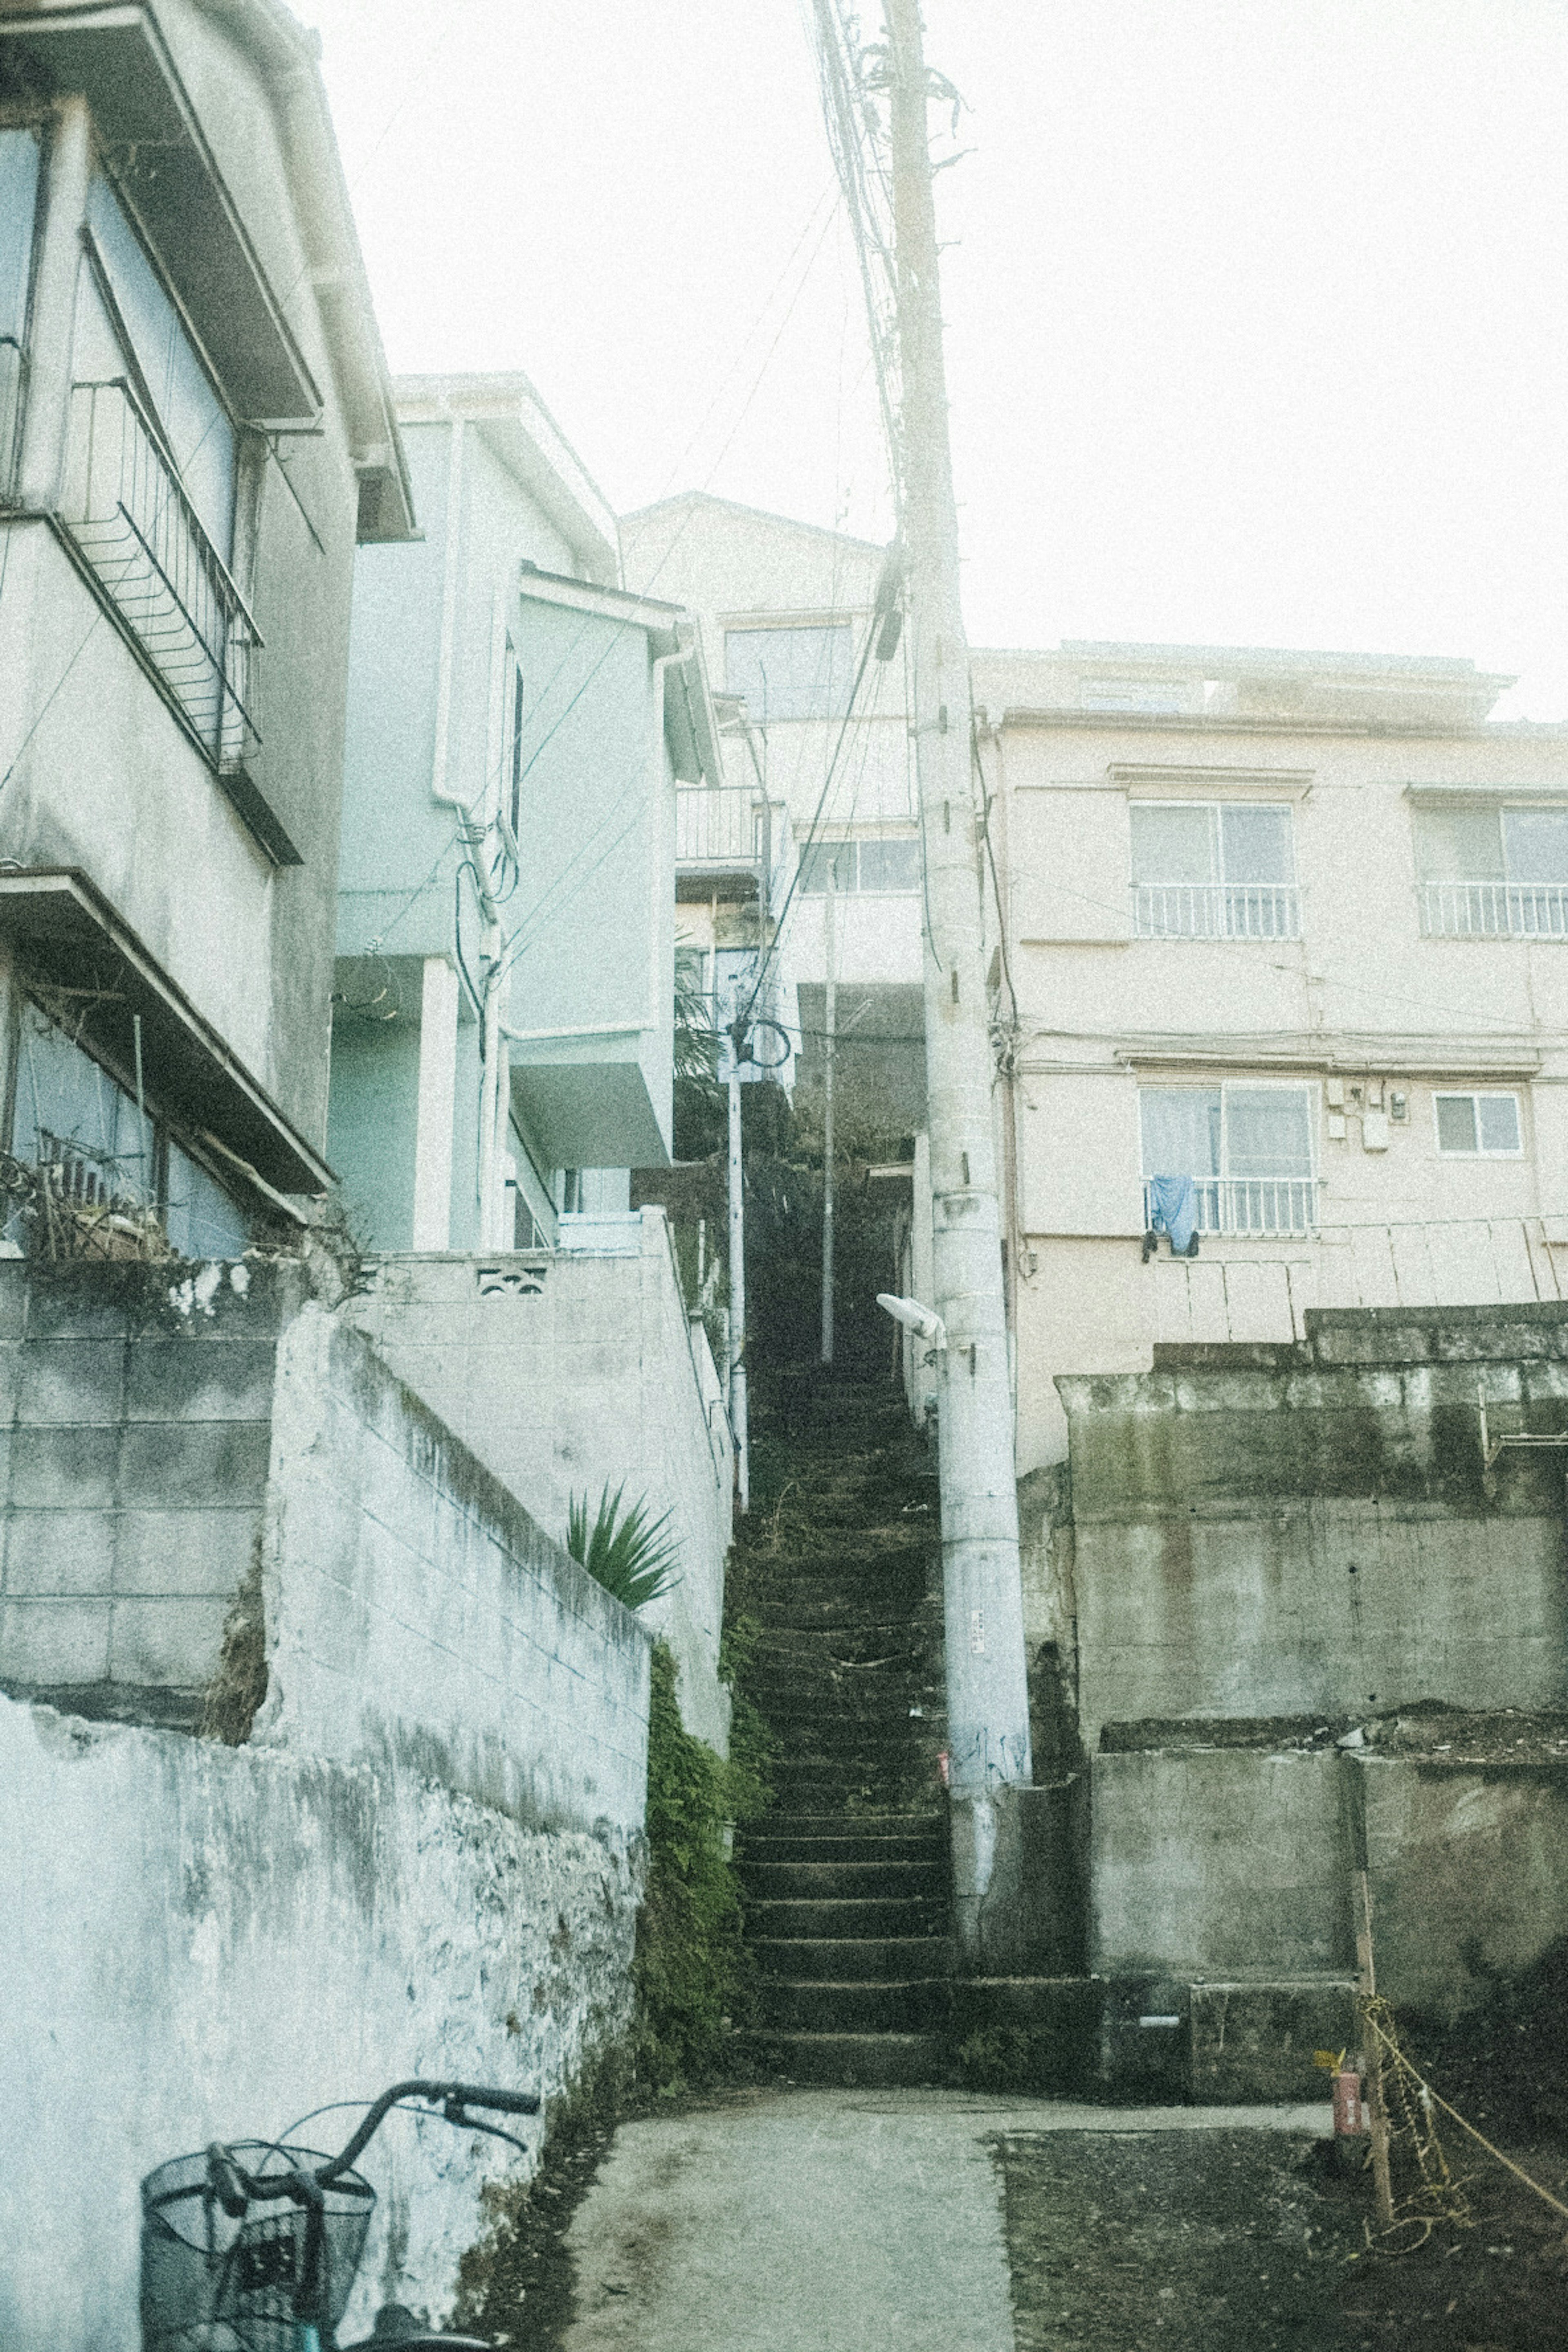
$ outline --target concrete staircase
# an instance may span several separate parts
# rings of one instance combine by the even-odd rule
[[[942,2071],[948,1999],[949,1873],[936,1757],[943,1740],[939,1540],[933,1466],[911,1433],[901,1400],[889,1387],[838,1384],[803,1398],[760,1453],[767,1479],[742,1543],[745,1609],[762,1629],[748,1685],[779,1741],[773,1809],[746,1833],[739,1859],[748,1900],[748,1936],[761,1969],[752,2050],[759,2063],[796,2081],[883,2084],[931,2081]]]

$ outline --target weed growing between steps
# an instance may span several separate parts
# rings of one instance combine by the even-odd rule
[[[728,2024],[744,1996],[750,1962],[743,1946],[741,1884],[726,1853],[728,1828],[757,1815],[768,1802],[768,1742],[760,1717],[740,1697],[731,1728],[732,1759],[727,1763],[684,1728],[679,1714],[674,1655],[659,1642],[652,1657],[647,1822],[650,1865],[639,1919],[633,1974],[637,2001],[636,2062],[640,2085],[660,2095],[673,2095],[718,2072]]]

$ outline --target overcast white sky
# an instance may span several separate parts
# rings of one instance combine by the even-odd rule
[[[1568,0],[927,0],[928,53],[969,101],[960,140],[976,151],[938,180],[969,630],[975,643],[1030,645],[1072,636],[1463,654],[1522,678],[1505,711],[1554,719],[1568,708]],[[325,68],[388,352],[395,369],[523,368],[621,510],[689,485],[881,539],[889,513],[854,258],[834,194],[800,0],[296,0],[323,34]]]

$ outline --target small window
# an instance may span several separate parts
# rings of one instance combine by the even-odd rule
[[[1519,1098],[1514,1093],[1444,1093],[1434,1095],[1438,1152],[1447,1156],[1520,1157],[1522,1150]]]
[[[728,630],[725,635],[727,691],[745,698],[751,716],[764,725],[773,720],[841,718],[847,710],[854,667],[853,632],[849,623],[818,626]]]
[[[898,835],[821,841],[801,847],[800,893],[808,897],[826,895],[830,877],[836,892],[867,895],[913,895],[921,887],[921,851],[917,836]]]

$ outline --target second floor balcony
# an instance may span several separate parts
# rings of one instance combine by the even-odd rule
[[[676,861],[677,879],[689,883],[693,879],[712,887],[739,885],[768,902],[776,862],[777,814],[775,807],[750,787],[690,786],[677,791]]]
[[[1200,1234],[1267,1235],[1306,1235],[1318,1227],[1318,1184],[1313,1178],[1195,1178],[1196,1230]],[[1153,1223],[1152,1190],[1145,1184],[1143,1206],[1145,1230]]]
[[[1298,885],[1238,883],[1158,884],[1141,882],[1131,885],[1132,929],[1135,937],[1198,940],[1292,940],[1300,937],[1301,893]]]
[[[220,772],[239,769],[259,742],[253,712],[259,632],[128,379],[78,383],[72,390],[66,470],[59,505],[59,520],[108,600],[142,651],[201,751]]]
[[[1418,887],[1421,930],[1426,937],[1568,940],[1568,884],[1531,884],[1495,880],[1424,882]]]

